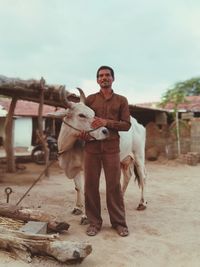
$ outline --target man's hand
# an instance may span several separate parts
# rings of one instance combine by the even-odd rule
[[[93,128],[106,127],[107,123],[107,121],[108,120],[97,117],[95,117],[92,123],[92,126]]]
[[[79,139],[86,141],[90,140],[91,139],[90,135],[86,132],[85,131],[81,131],[80,133],[76,135]]]

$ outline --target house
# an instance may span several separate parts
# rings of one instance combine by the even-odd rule
[[[189,119],[196,118],[200,117],[200,95],[198,96],[189,96],[185,97],[185,102],[178,105],[178,109],[180,116],[178,116],[182,119]],[[172,103],[168,103],[165,107],[165,109],[170,110],[168,111],[173,111],[173,105]]]
[[[14,147],[29,147],[36,144],[37,137],[36,136],[36,131],[38,128],[38,110],[39,104],[34,102],[19,100],[17,103],[14,113],[14,132],[13,130],[14,138]],[[43,129],[48,131],[50,135],[53,134],[57,137],[59,132],[61,123],[59,120],[54,120],[51,118],[47,117],[47,113],[55,111],[55,107],[47,105],[43,105]],[[5,137],[4,130],[5,119],[9,109],[11,99],[5,98],[1,98],[0,101],[0,140],[4,140]]]
[[[141,104],[129,105],[130,112],[133,117],[137,119],[138,122],[145,126],[150,122],[154,122],[161,127],[162,125],[169,124],[171,121],[171,111],[168,110],[163,108],[159,108],[156,103],[145,103]]]
[[[174,111],[174,107],[172,103],[167,104],[164,109],[157,108],[159,103],[153,102],[155,103],[146,103],[138,104],[132,107],[132,114],[137,118],[139,122],[146,126],[147,136],[146,148],[147,150],[152,147],[156,147],[161,153],[168,153],[169,158],[175,157],[177,153],[176,134],[176,124],[173,115]],[[178,116],[180,120],[179,130],[180,130],[181,149],[181,153],[194,152],[200,153],[200,96],[187,96],[185,102],[178,105]]]

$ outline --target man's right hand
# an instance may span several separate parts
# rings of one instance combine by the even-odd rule
[[[78,135],[77,133],[77,137],[82,140],[87,141],[89,141],[91,137],[90,136],[88,133],[89,132],[83,131],[81,131]]]

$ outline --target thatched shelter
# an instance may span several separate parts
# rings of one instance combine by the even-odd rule
[[[65,108],[65,97],[70,101],[79,102],[79,98],[77,95],[73,94],[66,90],[64,85],[48,85],[42,77],[40,80],[28,79],[30,80],[24,80],[17,78],[10,78],[0,75],[0,95],[12,98],[12,99],[6,119],[5,126],[5,136],[6,136],[4,145],[5,147],[7,158],[7,172],[15,172],[15,162],[13,144],[13,117],[16,104],[18,100],[25,100],[34,102],[39,103],[38,114],[38,121],[39,129],[38,133],[42,138],[42,123],[43,105],[45,104],[57,107]],[[46,165],[48,162],[48,148],[43,139],[43,145],[46,152]]]

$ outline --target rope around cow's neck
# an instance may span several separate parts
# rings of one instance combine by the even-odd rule
[[[83,130],[77,128],[72,125],[71,126],[68,122],[67,123],[64,119],[63,117],[63,122],[68,126],[73,129],[77,131],[82,132]],[[90,133],[95,131],[101,127],[98,127],[87,131],[84,131],[89,134],[92,139],[97,140],[96,138],[90,135]]]
[[[67,123],[64,119],[63,117],[63,123],[64,123],[71,128],[77,131],[82,132],[82,130],[77,128],[72,125],[71,126],[68,122]],[[97,140],[96,138],[90,135],[90,133],[98,129],[99,128],[101,128],[99,127],[97,128],[95,128],[84,132],[88,133],[88,135],[92,138],[90,139]],[[62,151],[58,151],[58,156],[62,155],[64,153],[68,151],[66,150],[60,150]]]

